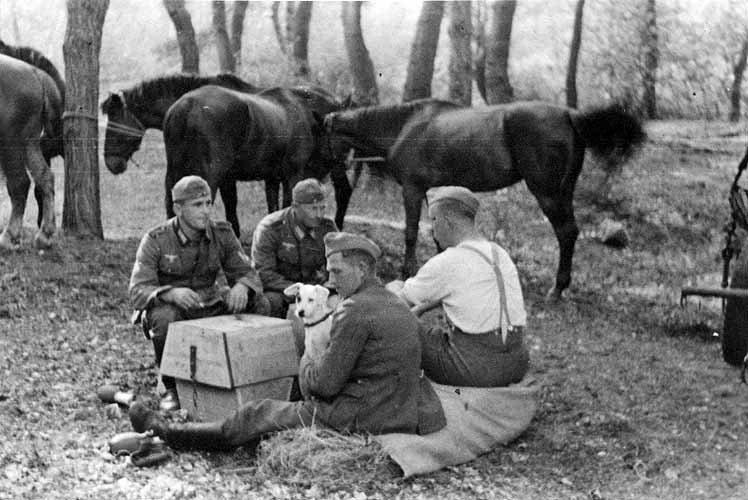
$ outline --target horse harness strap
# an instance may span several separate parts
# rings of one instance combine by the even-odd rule
[[[488,258],[479,250],[471,246],[464,244],[460,247],[470,250],[478,255],[492,267],[494,271],[500,295],[499,325],[502,337],[502,342],[506,343],[508,333],[508,329],[512,326],[509,317],[504,281],[498,265],[499,259],[498,253],[494,244],[491,244],[491,248],[493,261]],[[506,315],[506,323],[502,320]]]

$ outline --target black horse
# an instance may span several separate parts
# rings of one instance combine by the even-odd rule
[[[548,295],[558,299],[570,283],[573,252],[579,231],[574,217],[573,200],[575,185],[582,168],[585,150],[589,147],[594,155],[610,163],[624,162],[646,138],[640,120],[615,104],[583,112],[542,102],[519,102],[482,108],[461,108],[449,102],[427,99],[396,106],[378,106],[334,113],[324,119],[329,133],[346,137],[367,150],[387,153],[386,169],[403,187],[403,196],[406,215],[404,276],[412,275],[417,268],[415,252],[422,203],[429,188],[444,185],[462,185],[476,192],[500,189],[524,180],[554,228],[560,251],[556,282]]]
[[[0,167],[6,179],[6,184],[12,205],[10,218],[0,238],[0,248],[14,249],[18,246],[27,197],[30,186],[30,176],[41,196],[39,203],[41,217],[38,231],[35,238],[37,246],[45,247],[50,245],[55,229],[54,194],[54,176],[41,150],[42,138],[61,138],[62,97],[55,82],[46,72],[18,59],[0,54]]]
[[[53,157],[64,156],[62,133],[62,114],[64,107],[64,101],[66,89],[65,83],[59,72],[52,62],[40,52],[33,48],[25,46],[10,46],[0,39],[0,53],[28,63],[42,70],[52,78],[57,88],[57,92],[47,97],[51,102],[50,110],[50,127],[44,129],[41,140],[41,150],[46,162],[50,164]],[[44,195],[43,188],[35,183],[34,192],[38,207],[37,225],[41,227],[44,209],[43,205]]]
[[[117,174],[124,172],[133,153],[139,148],[147,128],[162,129],[167,110],[183,95],[206,85],[214,85],[252,94],[263,90],[231,74],[203,77],[187,74],[176,74],[148,80],[122,92],[110,94],[100,107],[108,117],[104,148],[105,164],[112,173]],[[351,192],[342,162],[338,162],[330,152],[329,147],[321,147],[309,158],[314,164],[313,171],[329,171],[335,190],[337,206],[336,221],[341,228]],[[321,116],[344,107],[333,95],[318,87],[308,86],[297,86],[289,89],[295,96],[303,101],[308,109]],[[239,227],[236,214],[236,185],[225,184],[221,190],[227,216],[238,235]],[[266,189],[269,211],[277,210],[278,206],[278,191],[281,184],[273,177]],[[284,185],[284,205],[289,204],[287,181]],[[167,193],[167,214],[171,214],[170,193]]]
[[[268,207],[272,211],[278,208],[278,186],[284,185],[284,205],[290,204],[290,185],[304,177],[324,178],[329,172],[335,185],[337,206],[336,223],[341,226],[351,191],[341,162],[335,162],[322,126],[322,111],[341,108],[339,102],[309,88],[303,92],[296,88],[270,88],[256,94],[243,93],[216,86],[208,85],[185,94],[170,108],[164,121],[164,136],[167,159],[165,205],[169,216],[173,215],[171,195],[171,188],[180,177],[192,174],[203,176],[210,185],[214,196],[219,188],[226,210],[226,218],[239,234],[239,223],[236,214],[236,181],[265,180]],[[319,101],[314,106],[312,96]]]

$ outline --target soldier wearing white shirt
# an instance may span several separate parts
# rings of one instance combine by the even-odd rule
[[[475,228],[475,215],[479,207],[479,201],[471,191],[463,187],[447,186],[434,189],[429,197],[429,210],[434,238],[443,251],[426,262],[416,275],[403,283],[394,282],[387,286],[411,306],[430,303],[441,303],[447,320],[448,326],[422,326],[421,339],[423,347],[422,366],[427,376],[437,383],[453,385],[483,387],[499,387],[520,381],[528,370],[529,354],[524,344],[523,335],[526,319],[522,291],[516,267],[507,252],[496,244],[485,239]]]

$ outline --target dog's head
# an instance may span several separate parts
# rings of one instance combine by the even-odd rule
[[[296,306],[295,311],[296,316],[308,322],[312,322],[323,318],[329,311],[327,304],[329,293],[329,289],[319,285],[311,285],[299,283],[295,283],[284,290],[284,294],[290,297],[295,297],[295,302]]]

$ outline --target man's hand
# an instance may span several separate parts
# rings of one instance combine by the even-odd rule
[[[176,287],[168,290],[160,295],[160,297],[163,301],[177,306],[183,309],[197,309],[202,307],[201,301],[199,295],[192,289],[184,287]]]
[[[241,312],[245,310],[248,302],[248,290],[247,286],[241,283],[236,283],[230,290],[226,298],[227,305],[231,313],[236,313]]]

